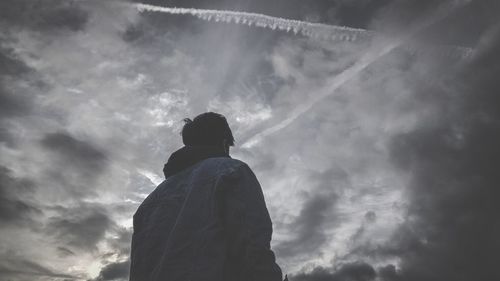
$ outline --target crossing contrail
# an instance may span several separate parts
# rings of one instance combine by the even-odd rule
[[[468,3],[472,0],[452,0],[441,5],[428,16],[415,25],[402,38],[391,38],[387,36],[381,36],[375,32],[369,30],[301,21],[269,16],[262,14],[235,11],[166,7],[138,3],[133,5],[141,12],[158,12],[181,15],[190,15],[208,21],[242,24],[276,30],[280,30],[319,39],[347,41],[372,40],[377,39],[378,45],[361,57],[358,61],[328,82],[326,86],[321,89],[317,95],[294,110],[288,118],[252,137],[243,143],[241,147],[250,147],[257,143],[263,138],[286,127],[321,100],[332,94],[343,85],[379,59],[397,48],[403,46],[410,41],[413,35],[444,18],[457,7]],[[441,51],[445,54],[461,57],[468,57],[474,52],[471,48],[455,46],[442,46]]]
[[[242,144],[242,148],[249,148],[261,141],[265,137],[274,133],[288,126],[300,116],[308,111],[319,101],[331,95],[343,85],[379,59],[401,45],[408,40],[416,33],[443,19],[448,15],[456,8],[470,2],[472,0],[466,0],[462,1],[449,1],[436,9],[433,13],[417,23],[410,29],[406,36],[398,39],[393,39],[385,42],[381,42],[381,46],[376,46],[362,57],[355,63],[329,81],[326,86],[321,89],[314,97],[306,101],[305,103],[293,110],[289,117],[277,124],[253,136]]]

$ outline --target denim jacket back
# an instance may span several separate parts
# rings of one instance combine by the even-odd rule
[[[139,207],[133,217],[134,230],[132,239],[130,281],[282,281],[282,271],[275,261],[275,256],[270,247],[272,232],[272,224],[260,185],[251,169],[243,162],[235,159],[223,157],[215,157],[206,159],[166,179],[147,197]]]

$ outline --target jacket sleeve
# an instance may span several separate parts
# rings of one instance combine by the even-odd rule
[[[272,236],[272,223],[266,205],[263,193],[260,185],[255,175],[247,165],[244,164],[222,178],[221,187],[220,212],[226,237],[230,266],[232,266],[235,275],[239,277],[237,280],[254,281],[282,281],[282,272],[279,266],[276,264],[274,252],[271,250],[270,243]]]

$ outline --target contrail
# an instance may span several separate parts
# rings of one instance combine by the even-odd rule
[[[407,35],[398,39],[392,39],[386,36],[381,36],[375,32],[369,30],[301,21],[269,16],[263,14],[233,11],[186,8],[165,7],[139,3],[133,4],[140,12],[144,11],[183,15],[190,15],[208,21],[223,22],[250,25],[275,30],[292,31],[296,34],[301,34],[308,37],[331,40],[352,41],[379,39],[378,42],[385,41],[389,42],[368,52],[355,63],[334,78],[313,98],[294,110],[288,118],[277,124],[259,133],[243,143],[242,147],[249,147],[257,143],[261,139],[282,129],[292,123],[295,119],[309,110],[312,106],[332,93],[376,61],[396,48],[400,47],[409,42],[414,34],[444,18],[457,7],[468,3],[472,0],[454,0],[443,4],[430,15],[411,28]],[[459,57],[469,57],[473,52],[472,48],[453,46],[442,46],[441,53]]]
[[[313,23],[270,16],[262,14],[245,12],[221,10],[163,7],[139,3],[134,4],[139,11],[159,12],[182,15],[191,15],[207,21],[222,22],[233,23],[260,27],[268,29],[299,33],[305,36],[333,40],[352,41],[363,38],[372,38],[373,32],[361,29],[317,23]]]
[[[317,39],[327,40],[350,41],[368,41],[374,38],[375,36],[379,37],[382,35],[372,31],[363,29],[309,22],[269,16],[264,14],[235,11],[204,9],[186,8],[166,7],[140,3],[132,4],[141,12],[158,12],[179,15],[190,15],[206,21],[233,23],[264,28],[266,29],[286,31]],[[464,47],[450,46],[443,46],[442,54],[454,57],[466,57],[470,55],[472,49]],[[404,46],[413,52],[418,53],[420,50],[412,48],[412,44]]]
[[[346,69],[341,73],[327,83],[327,85],[320,90],[318,94],[311,99],[307,100],[304,104],[293,111],[288,118],[277,124],[257,134],[246,141],[242,145],[243,148],[248,148],[258,143],[261,139],[278,131],[286,127],[303,114],[313,107],[319,101],[331,95],[343,85],[379,59],[401,45],[406,41],[414,34],[445,18],[449,13],[460,5],[464,5],[472,0],[464,0],[462,1],[450,1],[442,5],[429,16],[413,26],[407,34],[408,35],[398,39],[394,39],[387,43],[370,51],[362,57],[354,64]]]

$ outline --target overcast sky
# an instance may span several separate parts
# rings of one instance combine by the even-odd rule
[[[0,280],[128,280],[128,261],[132,228],[132,215],[145,197],[163,180],[162,168],[171,153],[183,145],[179,134],[184,119],[209,110],[225,114],[237,140],[231,156],[248,163],[260,180],[274,227],[272,246],[282,269],[294,281],[441,281],[500,280],[497,257],[500,250],[500,174],[497,169],[500,162],[500,79],[500,2],[496,0],[447,1],[429,0],[276,0],[144,1],[155,5],[253,12],[297,20],[375,30],[377,35],[372,40],[328,40],[250,26],[202,21],[188,15],[145,13],[116,1],[1,0],[0,7]],[[353,75],[339,87],[331,88],[338,76],[358,63],[364,55],[399,41],[403,43]],[[278,128],[247,147],[240,146],[268,128]],[[431,16],[445,2],[450,3],[440,18]],[[474,50],[471,56],[465,56],[454,47],[466,47]]]

